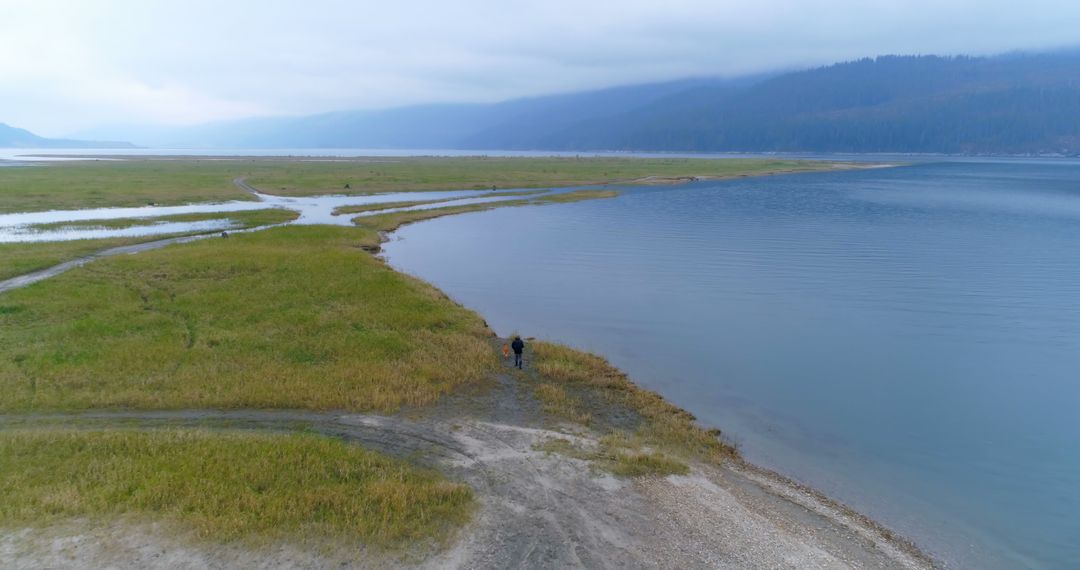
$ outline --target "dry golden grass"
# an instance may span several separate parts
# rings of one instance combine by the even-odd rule
[[[656,453],[636,451],[617,452],[611,462],[609,470],[616,475],[627,477],[633,477],[649,475],[660,476],[673,475],[684,475],[689,472],[689,468],[686,464],[660,453]]]
[[[689,473],[689,465],[662,453],[633,449],[631,443],[621,438],[609,438],[605,437],[595,448],[587,449],[566,439],[550,440],[534,446],[538,450],[592,462],[594,467],[623,477],[682,475]]]
[[[539,401],[543,404],[543,408],[546,413],[561,417],[580,424],[588,426],[591,421],[591,415],[582,409],[580,401],[570,396],[563,387],[553,383],[544,382],[535,384],[534,390]]]
[[[73,431],[59,429],[44,431],[0,432],[0,525],[40,525],[71,517],[151,516],[194,532],[199,538],[215,541],[287,537],[291,540],[344,538],[387,547],[418,541],[440,540],[469,517],[472,493],[466,485],[447,481],[438,474],[326,437],[312,435],[164,430],[141,432],[115,430]]]

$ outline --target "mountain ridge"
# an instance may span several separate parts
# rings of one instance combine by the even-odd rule
[[[69,139],[56,139],[41,137],[25,129],[19,128],[0,122],[0,148],[135,148],[131,143],[111,141],[100,141]]]
[[[797,71],[737,79],[701,78],[609,88],[601,90],[515,99],[491,104],[429,104],[374,111],[341,111],[308,116],[243,120],[162,131],[144,141],[126,135],[143,145],[250,148],[322,148],[481,149],[575,151],[604,150],[707,152],[881,152],[971,154],[1080,154],[1080,51],[1037,54],[1012,54],[989,57],[949,56],[879,56]]]

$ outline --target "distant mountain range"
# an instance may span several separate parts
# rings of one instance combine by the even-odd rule
[[[988,57],[884,56],[814,69],[738,80],[693,79],[580,93],[519,99],[493,104],[454,104],[411,106],[379,111],[346,111],[304,117],[253,119],[173,129],[116,128],[82,133],[87,136],[124,139],[148,146],[263,148],[352,148],[707,151],[785,152],[877,152],[991,154],[1080,154],[1080,51],[1045,54]]]
[[[130,148],[135,146],[127,142],[92,141],[65,139],[51,139],[38,136],[24,129],[13,127],[0,122],[0,148]]]

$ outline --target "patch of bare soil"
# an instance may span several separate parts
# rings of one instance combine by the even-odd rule
[[[228,429],[295,429],[299,426],[431,465],[474,487],[479,505],[474,519],[446,549],[397,553],[372,552],[355,545],[312,548],[288,544],[262,548],[183,541],[165,527],[122,520],[109,522],[73,521],[43,529],[7,529],[0,537],[0,560],[5,568],[341,568],[394,567],[447,568],[930,568],[930,561],[870,522],[766,472],[736,464],[692,466],[690,475],[624,479],[599,471],[588,461],[536,449],[545,442],[563,438],[585,447],[597,445],[593,434],[486,421],[472,417],[418,417],[276,411],[176,411],[172,412],[102,412],[73,415],[0,417],[0,428],[30,429],[52,425],[121,425],[146,428],[183,425]],[[495,386],[490,395],[506,403],[518,398]]]

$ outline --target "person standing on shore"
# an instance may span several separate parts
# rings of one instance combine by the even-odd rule
[[[515,336],[513,341],[511,344],[511,348],[513,349],[515,356],[515,365],[518,369],[522,369],[522,356],[525,344],[519,336]]]

